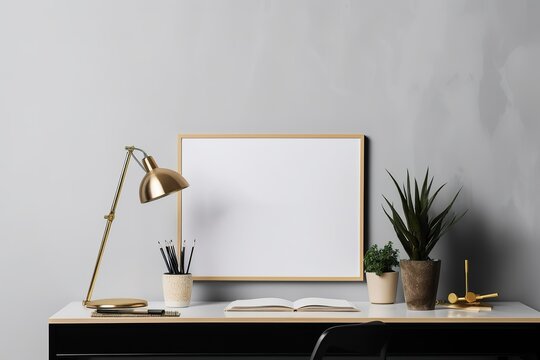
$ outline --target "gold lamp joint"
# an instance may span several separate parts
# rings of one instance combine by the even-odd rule
[[[110,212],[110,213],[104,216],[104,220],[105,219],[111,222],[115,219],[115,215],[114,212]]]

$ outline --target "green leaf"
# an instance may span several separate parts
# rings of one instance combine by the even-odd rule
[[[403,192],[396,180],[391,173],[387,170],[386,170],[389,175],[393,181],[394,184],[398,191],[400,198],[405,218],[406,221],[409,222],[408,215],[408,204],[405,187],[404,189],[403,187]]]
[[[374,272],[379,276],[385,272],[389,272],[393,271],[393,267],[399,265],[398,258],[399,251],[393,248],[393,243],[390,241],[380,250],[376,244],[371,245],[366,252],[364,258],[365,272]]]
[[[383,210],[388,218],[392,224],[395,232],[402,245],[409,256],[411,256],[411,255],[413,251],[413,246],[400,229],[396,224],[396,222],[388,213],[384,208],[383,206]]]
[[[414,214],[413,198],[411,194],[411,190],[410,181],[409,172],[407,169],[407,198],[408,202],[407,205],[408,209],[405,211],[409,211]]]
[[[455,195],[450,204],[438,215],[433,220],[435,223],[445,218],[449,212],[454,203],[458,196],[461,191],[461,188]]]
[[[418,180],[414,179],[414,194],[412,193],[411,178],[409,171],[406,172],[406,180],[402,187],[398,183],[394,176],[386,169],[398,192],[403,212],[403,216],[399,214],[392,203],[383,195],[384,200],[388,206],[390,211],[386,210],[385,206],[382,207],[385,214],[391,223],[398,238],[409,256],[413,260],[424,260],[429,258],[429,254],[441,237],[466,214],[467,210],[459,216],[451,215],[451,210],[461,190],[461,189],[455,194],[451,202],[438,214],[431,216],[431,209],[437,197],[446,184],[442,185],[431,195],[434,178],[429,176],[429,168],[427,168],[420,188]]]
[[[437,189],[433,196],[429,199],[428,206],[427,208],[430,209],[436,197],[439,193],[446,185],[446,183],[445,183]],[[432,180],[433,182],[433,179]]]
[[[416,178],[414,181],[415,189],[415,211],[417,214],[421,212],[422,208],[420,197],[420,194],[417,181],[416,182]]]
[[[429,167],[428,167],[426,172],[422,186],[421,195],[422,193],[421,200],[424,208],[426,203],[427,205],[427,203],[429,192],[427,187],[428,185]]]

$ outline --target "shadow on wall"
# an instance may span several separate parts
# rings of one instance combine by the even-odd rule
[[[370,231],[371,218],[369,208],[370,210],[371,199],[370,195],[371,193],[371,189],[370,185],[371,181],[370,177],[371,173],[370,163],[370,139],[366,136],[364,136],[364,191],[363,195],[364,203],[364,239],[363,243],[364,247],[362,250],[364,254],[370,244],[369,241],[371,240]]]
[[[501,277],[500,259],[497,248],[491,243],[487,225],[475,209],[470,209],[463,219],[440,241],[438,253],[443,262],[441,273],[441,279],[439,291],[439,298],[445,298],[451,291],[461,295],[465,293],[464,259],[469,259],[469,290],[478,293],[499,292],[500,283],[497,279]]]
[[[463,221],[447,234],[438,245],[437,255],[443,260],[438,298],[445,299],[450,292],[464,294],[465,290],[464,259],[469,259],[469,291],[484,294],[498,291],[499,297],[495,300],[504,301],[519,301],[538,309],[540,305],[537,298],[538,275],[532,270],[532,266],[537,260],[538,250],[531,250],[531,246],[538,248],[537,243],[529,242],[524,235],[489,222],[482,215],[481,209],[469,209],[469,211]]]

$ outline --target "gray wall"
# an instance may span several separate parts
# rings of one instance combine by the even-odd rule
[[[385,168],[402,178],[407,168],[419,177],[429,165],[437,183],[449,182],[443,201],[463,185],[463,194],[456,209],[470,208],[467,217],[437,246],[434,255],[444,261],[439,297],[462,288],[462,260],[471,259],[471,286],[478,291],[500,291],[502,299],[518,300],[540,309],[539,223],[540,193],[537,189],[540,173],[539,130],[540,100],[540,3],[532,1],[136,1],[65,1],[0,1],[0,170],[1,288],[0,358],[46,359],[48,317],[70,301],[80,301],[85,295],[105,220],[124,156],[123,145],[135,144],[151,152],[162,166],[175,168],[177,133],[364,133],[369,137],[368,198],[368,242],[380,243],[396,239],[381,209],[381,193],[398,200]],[[137,204],[137,184],[142,174],[135,165],[130,170],[94,296],[138,296],[160,300],[162,264],[155,241],[176,237],[176,201],[174,197],[144,206]],[[274,296],[293,298],[311,295],[367,300],[366,284],[298,283],[196,283],[195,299],[233,299],[239,297]]]

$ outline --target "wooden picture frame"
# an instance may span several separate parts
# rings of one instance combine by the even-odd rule
[[[182,238],[190,244],[197,237],[191,269],[195,280],[214,281],[363,281],[364,221],[364,134],[273,134],[191,135],[180,134],[178,138],[178,169],[191,186],[178,194],[178,246],[181,250]]]

